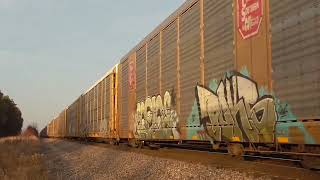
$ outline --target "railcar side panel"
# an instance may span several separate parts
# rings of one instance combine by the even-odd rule
[[[83,97],[84,104],[82,105],[84,105],[83,109],[83,113],[81,114],[83,114],[82,123],[80,129],[80,130],[82,133],[80,137],[84,137],[88,136],[89,131],[88,126],[89,128],[89,94],[88,92],[84,94]]]
[[[66,111],[67,127],[67,133],[66,133],[68,137],[77,137],[78,135],[78,131],[79,113],[79,99],[80,101],[79,97],[73,104],[68,107]]]
[[[275,94],[280,99],[278,108],[279,116],[279,122],[277,126],[277,135],[289,143],[298,144],[320,144],[320,122],[315,120],[320,120],[320,27],[320,1],[316,0],[282,1],[270,0],[270,7],[272,39],[272,51],[273,85]]]
[[[136,110],[136,71],[136,53],[134,53],[130,55],[128,61],[129,61],[128,74],[129,97],[128,100],[129,100],[128,105],[128,136],[130,139],[134,138],[134,123],[135,119],[134,115]]]
[[[180,16],[180,30],[179,37],[180,41],[179,45],[180,55],[180,72],[180,80],[179,78],[181,96],[180,103],[179,126],[181,138],[186,139],[188,138],[187,131],[198,127],[201,124],[195,123],[197,116],[196,114],[192,113],[192,109],[196,109],[197,104],[196,103],[195,98],[190,98],[195,96],[194,88],[197,84],[201,83],[200,54],[200,5],[199,1],[191,7],[185,12]]]
[[[80,100],[81,98],[80,105],[80,113],[79,130],[79,137],[85,137],[86,135],[86,112],[87,114],[86,109],[86,96],[84,93],[82,96],[81,94]]]
[[[95,114],[94,107],[95,102],[93,101],[95,100],[94,87],[90,92],[90,123],[89,130],[90,128],[89,132],[90,136],[94,133],[94,118]]]
[[[179,88],[178,83],[178,23],[177,25],[178,20],[175,20],[169,24],[162,32],[162,36],[161,45],[162,49],[161,58],[161,90],[160,97],[162,102],[160,105],[160,109],[162,109],[160,119],[161,117],[161,121],[160,125],[161,129],[158,139],[179,139],[178,124],[179,119],[178,114],[178,102],[177,100]]]
[[[53,121],[50,121],[47,126],[46,129],[46,133],[48,137],[52,137],[52,133],[51,135],[52,132],[51,127],[52,129],[52,124],[51,126],[52,122]]]
[[[159,84],[160,78],[160,34],[157,34],[156,36],[151,39],[148,43],[147,58],[147,95],[152,97],[160,94],[160,82]],[[145,96],[144,99],[146,98]]]
[[[225,76],[226,72],[231,72],[235,68],[235,63],[233,52],[234,30],[233,28],[234,22],[232,14],[232,0],[226,0],[222,1],[218,0],[204,0],[204,32],[205,42],[204,47],[205,57],[204,55],[205,63],[205,84],[213,86],[210,88],[214,89],[214,85],[217,81],[221,79]]]
[[[146,49],[146,45],[143,46],[143,47],[136,52],[136,86],[137,98],[137,102],[139,102],[144,101],[144,100],[147,95],[147,86],[146,75],[147,67],[146,60],[147,62]],[[127,83],[129,83],[128,81]]]
[[[232,14],[233,11],[232,0],[221,1],[217,0],[203,0],[203,18],[204,54],[204,84],[196,89],[195,98],[197,103],[192,110],[192,116],[197,121],[192,121],[194,125],[199,126],[190,131],[188,137],[194,140],[228,141],[230,141],[236,137],[241,133],[237,127],[231,114],[226,111],[225,106],[218,105],[220,101],[221,103],[225,94],[218,93],[218,86],[223,83],[227,76],[233,73],[235,68],[234,47],[234,20]],[[222,116],[216,117],[220,113]],[[208,98],[212,96],[217,98]],[[226,114],[222,115],[222,111]],[[206,101],[206,104],[201,103]]]
[[[110,75],[104,79],[103,82],[104,82],[103,85],[104,86],[103,91],[104,93],[103,97],[104,101],[103,112],[103,120],[100,129],[101,127],[101,132],[110,133],[109,131],[110,125],[109,127],[109,123],[111,120],[111,114],[112,110],[111,103],[111,92],[112,88],[110,76],[112,75]]]
[[[90,136],[94,136],[95,132],[96,134],[97,124],[97,120],[98,110],[97,112],[98,98],[97,94],[98,92],[98,88],[96,85],[93,89],[93,105],[92,103],[93,109],[93,117],[92,122],[93,120],[92,124],[93,122],[92,127],[92,135]]]
[[[101,81],[97,86],[97,92],[98,90],[97,95],[97,119],[96,128],[96,132],[101,132],[102,124],[102,104],[104,100],[102,97],[102,92],[103,94],[102,87],[102,82],[104,81]]]
[[[116,130],[113,126],[115,120],[116,120],[114,111],[115,107],[115,78],[116,68],[110,71],[89,90],[82,97],[82,106],[79,106],[80,111],[79,117],[83,118],[82,123],[79,128],[83,131],[80,137],[91,137],[95,138],[99,137],[104,138],[111,138],[112,134]]]
[[[162,90],[160,94],[162,95],[166,92],[168,92],[174,96],[176,96],[177,90],[177,39],[177,20],[175,20],[163,30],[162,43],[161,65],[161,86],[162,84],[161,90]],[[174,100],[172,100],[172,106],[176,105]],[[172,107],[175,108],[177,107]]]
[[[128,112],[129,104],[129,80],[128,82],[129,76],[129,72],[128,74],[129,68],[129,60],[127,59],[120,64],[121,76],[121,81],[119,84],[121,87],[121,96],[118,97],[120,97],[121,105],[121,115],[119,121],[119,134],[120,138],[128,138],[129,130],[128,120],[129,116]]]

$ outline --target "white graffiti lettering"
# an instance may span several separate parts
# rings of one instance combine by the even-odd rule
[[[228,141],[235,138],[239,141],[248,142],[273,142],[273,134],[275,122],[277,119],[275,104],[274,100],[272,96],[265,96],[259,97],[259,94],[257,84],[251,79],[240,74],[237,74],[220,82],[216,91],[216,92],[200,86],[197,86],[196,91],[198,104],[200,108],[200,114],[201,122],[204,126],[209,136],[216,141]]]
[[[166,138],[175,139],[179,139],[180,136],[177,130],[177,125],[179,120],[176,111],[172,109],[172,99],[170,93],[166,92],[163,99],[160,95],[152,97],[148,97],[144,102],[138,103],[135,115],[135,135],[139,138],[143,138],[162,139]]]

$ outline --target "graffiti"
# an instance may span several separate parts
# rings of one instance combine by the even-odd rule
[[[287,116],[289,112],[288,111],[288,104],[279,104],[278,107],[278,112],[280,116],[280,119]]]
[[[277,120],[277,116],[274,98],[269,95],[260,96],[257,85],[253,80],[239,73],[236,73],[220,81],[220,82],[217,86],[211,85],[211,87],[215,87],[215,89],[208,89],[201,86],[197,86],[196,89],[197,100],[199,109],[200,123],[203,125],[206,132],[213,141],[230,141],[253,142],[273,142],[274,136],[275,123]]]
[[[135,134],[137,138],[146,139],[146,138],[157,139],[179,139],[180,137],[179,133],[177,129],[177,125],[179,120],[176,111],[172,109],[172,98],[169,92],[165,92],[163,100],[160,95],[152,97],[148,97],[145,102],[141,102],[137,104],[137,108],[135,114]]]
[[[302,122],[298,121],[298,120],[297,116],[293,113],[289,104],[285,102],[284,103],[280,101],[280,100],[276,98],[275,100],[276,104],[276,110],[278,114],[278,121],[276,125],[276,131],[275,133],[277,137],[278,142],[283,143],[304,144],[315,144],[317,143],[316,139],[312,133],[314,131],[310,131],[306,125],[307,123]],[[295,135],[297,134],[301,134],[299,136]]]
[[[204,140],[207,139],[207,135],[206,131],[202,130],[198,130],[197,133],[200,140]]]

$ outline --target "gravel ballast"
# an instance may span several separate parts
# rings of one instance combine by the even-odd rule
[[[218,168],[205,165],[198,163],[193,163],[171,159],[161,158],[128,151],[120,151],[113,148],[107,148],[103,147],[86,145],[75,142],[56,140],[47,140],[47,144],[44,149],[44,153],[47,154],[47,162],[46,162],[50,179],[132,179],[212,179],[257,179],[257,177],[231,169]],[[266,177],[259,177],[259,179],[270,179]]]

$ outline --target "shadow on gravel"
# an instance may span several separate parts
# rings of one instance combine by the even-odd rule
[[[51,140],[44,139],[43,142],[42,152],[46,155],[46,164],[49,170],[49,179],[108,179],[111,177],[121,179],[144,179],[153,174],[152,169],[156,169],[155,166],[154,158],[146,159],[140,158],[144,155],[136,153],[137,150],[125,145],[115,146],[104,144],[91,143],[85,144],[78,141],[62,140]],[[143,159],[143,162],[140,160]]]
[[[58,179],[70,179],[70,176],[72,176],[72,165],[68,162],[71,162],[67,159],[66,159],[68,154],[78,152],[82,150],[85,146],[77,145],[76,143],[72,144],[70,144],[64,140],[54,139],[41,139],[41,151],[45,156],[45,164],[48,169],[48,173],[49,179],[55,180]],[[71,147],[74,146],[74,148]]]

